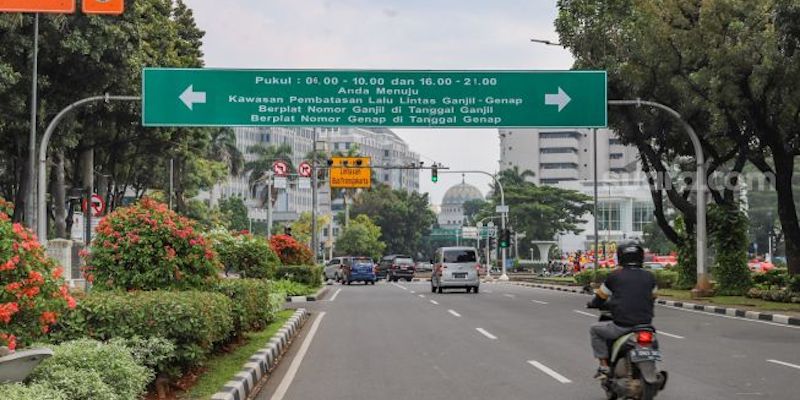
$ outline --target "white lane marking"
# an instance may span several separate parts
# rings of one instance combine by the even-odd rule
[[[488,294],[494,293],[490,290],[484,290],[484,293],[490,293]]]
[[[416,292],[412,290],[410,292],[411,294],[415,294]]]
[[[417,295],[421,298],[425,298],[425,296],[421,294]]]
[[[561,383],[571,383],[571,380],[570,380],[546,366],[537,361],[533,360],[529,360],[528,363],[533,366],[550,376]]]
[[[586,312],[578,310],[572,310],[576,313],[587,316],[593,317],[597,317],[598,316],[591,313]]]
[[[530,300],[533,302],[539,304],[545,305],[549,304],[548,302],[536,300]]]
[[[702,315],[711,316],[730,319],[749,322],[766,324],[774,326],[787,328],[792,329],[800,329],[800,326],[789,325],[772,322],[768,321],[752,319],[712,313],[705,311],[694,310],[662,304],[657,304],[660,306],[669,309],[700,314]]]
[[[496,340],[498,338],[482,328],[476,328],[477,331],[482,334],[488,338],[492,340]]]
[[[295,377],[313,339],[326,312],[320,312],[319,315],[312,325],[307,336],[303,342],[285,375],[272,397],[273,400],[282,400],[287,392]]]
[[[403,290],[408,290],[407,288],[403,286],[393,282],[392,285],[393,285]]]
[[[505,297],[514,298],[515,296],[516,295],[510,294],[504,294]]]
[[[431,303],[435,305],[439,305],[439,304],[438,302],[434,300],[430,300],[430,304]]]
[[[780,365],[789,367],[791,368],[800,369],[800,365],[793,364],[786,362],[781,361],[777,360],[769,359],[765,361]]]
[[[461,315],[455,311],[451,309],[449,309],[448,312],[452,315],[456,317],[461,317]]]
[[[657,333],[657,335],[662,335],[673,338],[678,339],[685,339],[685,337],[678,335],[662,331],[658,330]]]
[[[340,288],[335,291],[335,292],[328,301],[333,302],[342,290],[341,288]]]

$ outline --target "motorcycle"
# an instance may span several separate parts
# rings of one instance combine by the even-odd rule
[[[665,387],[668,376],[667,371],[658,371],[657,362],[661,362],[661,356],[655,328],[650,325],[634,326],[631,332],[609,342],[609,348],[611,352],[609,360],[609,376],[601,381],[608,400],[624,399],[641,400],[652,400]],[[610,321],[614,318],[609,311],[602,310],[599,321]]]

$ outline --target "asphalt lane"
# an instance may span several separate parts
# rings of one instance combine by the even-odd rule
[[[584,309],[588,296],[501,284],[482,285],[481,294],[468,294],[458,291],[439,295],[430,293],[429,282],[368,286],[333,286],[328,299],[338,291],[333,301],[324,301],[311,305],[312,311],[325,314],[292,381],[283,399],[489,399],[602,399],[605,395],[591,378],[595,367],[588,343],[588,328],[596,320],[594,311]],[[670,372],[670,383],[658,399],[720,399],[753,398],[784,399],[795,398],[800,364],[800,329],[657,307],[655,325],[662,333],[659,337],[665,359],[662,367]],[[277,386],[285,380],[289,362],[305,336],[301,336],[258,398],[271,399]]]

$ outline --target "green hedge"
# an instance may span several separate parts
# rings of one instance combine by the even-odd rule
[[[593,283],[599,284],[605,281],[613,269],[605,269],[601,268],[596,270],[585,270],[575,275],[574,278],[577,283],[581,285],[585,285]],[[664,270],[649,271],[654,274],[657,282],[658,287],[663,289],[672,288],[678,278],[678,273],[674,271]]]
[[[231,299],[233,310],[234,332],[238,334],[253,330],[259,330],[263,328],[273,320],[277,311],[270,306],[269,301],[270,291],[271,287],[269,281],[258,279],[225,279],[213,286],[213,290],[226,296]]]
[[[271,289],[273,293],[281,293],[285,296],[301,296],[314,294],[317,290],[314,288],[312,288],[307,285],[299,283],[285,279],[270,282],[271,284]]]
[[[175,344],[175,359],[159,363],[157,372],[166,372],[174,375],[201,363],[217,344],[222,342],[230,336],[234,327],[232,302],[225,294],[195,291],[174,292],[164,291],[122,293],[116,292],[95,292],[80,301],[77,309],[65,316],[54,329],[53,336],[56,340],[66,340],[87,337],[105,341],[113,338],[154,337],[162,337]]]
[[[768,301],[787,303],[800,303],[800,291],[794,291],[787,289],[764,289],[752,288],[747,292],[746,296],[750,298],[760,299]]]
[[[107,344],[88,339],[76,340],[53,347],[54,355],[41,363],[28,379],[35,384],[39,384],[63,392],[68,400],[137,400],[144,393],[153,376],[152,372],[145,367],[137,364],[126,347],[113,344]]]
[[[45,385],[39,384],[24,385],[20,384],[0,384],[0,399],[7,400],[41,400],[45,399],[50,400],[69,400],[66,395],[62,392]]]
[[[210,233],[209,237],[220,260],[225,267],[226,271],[238,273],[247,278],[268,278],[274,274],[281,261],[277,254],[270,248],[269,243],[262,238],[247,234],[235,235],[226,230],[215,230]]]
[[[299,283],[307,285],[313,288],[321,286],[322,280],[323,266],[303,265],[281,265],[277,270],[273,278],[277,280],[286,279]]]

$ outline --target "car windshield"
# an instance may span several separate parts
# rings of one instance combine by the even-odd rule
[[[398,264],[411,265],[414,263],[412,259],[410,258],[396,258],[395,260],[395,264]]]
[[[449,250],[444,252],[444,263],[457,263],[476,262],[477,259],[475,251],[471,250]]]

